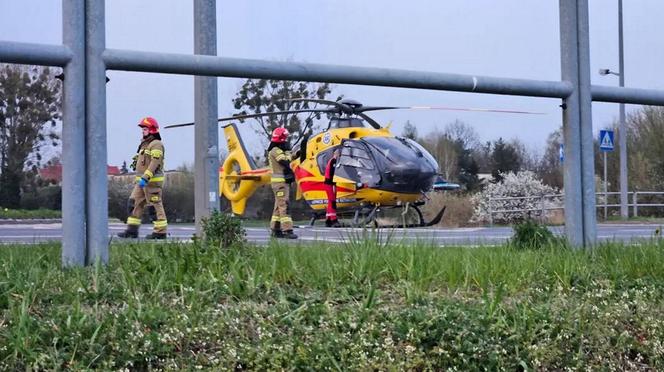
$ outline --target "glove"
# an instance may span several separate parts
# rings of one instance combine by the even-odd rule
[[[138,182],[138,184],[140,188],[144,188],[147,184],[148,182],[144,178],[140,178]]]

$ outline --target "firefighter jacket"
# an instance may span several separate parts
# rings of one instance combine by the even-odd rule
[[[164,147],[162,141],[158,139],[149,140],[143,141],[139,147],[136,157],[136,164],[137,180],[142,177],[149,182],[155,183],[164,181],[164,175],[163,171],[164,163]]]
[[[271,180],[272,183],[282,182],[293,183],[294,176],[289,164],[292,159],[291,152],[278,147],[272,147],[268,153],[268,159],[269,165],[272,171]]]

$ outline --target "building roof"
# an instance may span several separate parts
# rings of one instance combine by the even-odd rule
[[[38,170],[39,175],[41,179],[48,181],[53,181],[59,184],[62,180],[62,165],[60,164],[53,165],[47,166]],[[118,166],[107,166],[107,175],[120,175],[120,170]]]

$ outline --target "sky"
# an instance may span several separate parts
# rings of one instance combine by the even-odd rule
[[[218,0],[217,8],[218,56],[373,67],[556,81],[560,79],[560,59],[558,1],[488,0],[412,0],[408,2],[392,0]],[[524,110],[545,113],[537,116],[445,111],[382,111],[371,115],[383,124],[391,122],[393,131],[400,135],[406,120],[416,125],[421,136],[460,119],[477,130],[482,141],[518,138],[532,151],[542,154],[548,134],[560,127],[562,120],[558,99],[536,98],[335,84],[332,93],[355,99],[367,105],[440,106]],[[141,116],[154,116],[162,125],[193,121],[194,104],[193,76],[109,71],[107,89],[108,163],[118,166],[131,158],[140,139],[140,132],[136,126]],[[193,54],[193,0],[106,0],[106,42],[108,48]],[[637,88],[664,89],[664,79],[659,70],[664,60],[664,25],[660,21],[664,11],[664,0],[624,0],[625,86]],[[52,44],[62,44],[61,0],[0,0],[0,40]],[[590,0],[591,84],[618,86],[618,76],[599,76],[600,67],[618,71],[618,0]],[[161,131],[166,148],[167,169],[194,162],[194,128]],[[242,79],[219,78],[219,115],[225,117],[234,113],[231,101],[242,84]],[[596,132],[616,121],[618,104],[593,103],[593,127]],[[242,134],[256,154],[262,154],[261,143],[248,122],[241,127]],[[627,105],[627,113],[633,112],[639,106]],[[222,135],[219,144],[226,147]]]

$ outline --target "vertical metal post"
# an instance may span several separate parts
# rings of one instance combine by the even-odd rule
[[[625,104],[620,102],[619,109],[619,133],[620,181],[620,191],[621,219],[628,219],[628,177],[627,154],[627,132],[625,120]],[[624,87],[624,78],[625,73],[624,68],[623,29],[623,13],[622,15],[623,4],[623,0],[618,0],[619,45],[619,86]]]
[[[561,80],[571,82],[574,88],[570,96],[563,100],[563,129],[565,160],[563,164],[565,198],[564,202],[565,208],[565,227],[567,238],[571,245],[577,248],[582,247],[584,243],[583,234],[583,202],[581,169],[581,137],[579,108],[578,55],[577,9],[575,0],[559,0],[560,18],[561,68]]]
[[[86,130],[86,150],[87,164],[86,168],[87,188],[87,234],[88,242],[86,264],[93,264],[98,260],[104,264],[108,262],[108,195],[107,162],[106,107],[106,86],[105,64],[102,58],[102,54],[105,48],[105,0],[100,0],[86,2]]]
[[[489,226],[492,227],[493,227],[493,214],[492,201],[491,197],[489,197],[488,202],[488,206],[489,222]]]
[[[541,211],[540,216],[541,222],[542,224],[546,223],[545,220],[545,196],[543,193],[540,198],[540,205]]]
[[[218,107],[217,78],[196,76],[194,81],[195,95],[195,216],[198,236],[201,236],[201,219],[209,215],[213,209],[219,209],[219,182],[218,178],[219,164],[218,131]],[[194,0],[194,53],[200,55],[217,55],[216,44],[217,40],[216,29],[216,0]]]
[[[607,201],[608,203],[608,193],[607,166],[607,151],[603,151],[603,177],[604,183],[603,187],[604,197],[604,220],[606,221],[608,218]]]
[[[72,53],[72,60],[64,67],[63,112],[62,145],[62,161],[63,165],[62,184],[62,222],[63,234],[61,258],[63,267],[76,266],[82,266],[85,262],[86,249],[85,214],[86,183],[85,178],[85,39],[85,0],[62,0],[63,43]]]
[[[589,16],[588,0],[577,0],[578,56],[578,80],[581,140],[581,158],[583,205],[583,230],[585,247],[591,247],[596,243],[597,233],[596,200],[594,160],[594,140],[592,126],[592,100],[590,70]]]
[[[634,191],[633,196],[633,213],[634,217],[638,217],[638,192],[636,191]]]
[[[564,101],[563,120],[563,130],[565,149],[564,177],[566,230],[570,242],[574,247],[592,246],[596,239],[596,210],[594,172],[594,162],[591,107],[592,101],[590,85],[588,8],[588,0],[560,0],[561,64],[562,80],[572,83],[574,90]]]

